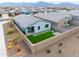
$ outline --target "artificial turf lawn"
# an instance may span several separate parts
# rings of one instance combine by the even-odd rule
[[[43,33],[39,35],[34,36],[32,35],[27,36],[28,38],[33,44],[44,40],[49,38],[53,36],[54,36],[53,32],[49,31],[44,33]]]

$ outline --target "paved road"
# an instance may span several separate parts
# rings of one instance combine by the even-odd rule
[[[0,22],[0,57],[6,57],[7,56],[5,43],[4,35],[3,30],[3,26],[2,25],[7,21],[2,21],[4,22]]]

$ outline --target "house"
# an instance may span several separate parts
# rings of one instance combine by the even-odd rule
[[[16,16],[13,21],[22,31],[23,33],[27,35],[35,33],[37,33],[47,30],[51,29],[51,23],[48,21],[38,18],[35,17],[30,15],[21,14],[17,16]]]
[[[71,10],[67,12],[73,16],[79,16],[79,10]]]
[[[71,24],[76,25],[78,25],[79,27],[79,10],[71,10],[67,13],[70,14],[72,17]]]
[[[8,13],[10,12],[8,11],[0,10],[0,17],[3,18],[9,18]]]
[[[21,12],[20,10],[21,14],[25,14],[30,15],[38,13],[40,11],[34,10],[21,10]]]
[[[20,10],[15,10],[15,16],[19,15],[20,14],[21,14]]]
[[[10,17],[15,16],[16,16],[22,13],[18,10],[12,10],[10,11],[9,12],[9,16],[12,16]]]
[[[15,10],[11,10],[10,12],[9,10],[9,16],[15,16]]]
[[[35,17],[45,19],[52,22],[53,25],[60,26],[61,27],[69,23],[67,22],[70,20],[71,20],[72,17],[70,17],[72,16],[66,13],[60,12],[53,12],[49,13],[45,14],[47,13],[39,13],[34,15]]]
[[[68,20],[69,22],[71,18],[70,15],[62,13],[54,12],[50,13],[46,14],[48,13],[40,13],[33,15],[35,16],[22,14],[20,15],[15,17],[13,21],[17,24],[17,25],[23,32],[24,33],[27,35],[30,34],[38,33],[43,31],[57,27],[58,30],[58,27],[62,27],[61,28],[66,25],[68,25]],[[62,31],[64,31],[63,29]]]
[[[20,10],[21,14],[27,14],[27,15],[31,13],[31,10]]]

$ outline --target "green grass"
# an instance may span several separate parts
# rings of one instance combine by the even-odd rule
[[[53,32],[49,31],[47,32],[45,32],[35,36],[31,35],[27,36],[30,41],[34,44],[44,40],[49,38],[53,36],[54,36]]]

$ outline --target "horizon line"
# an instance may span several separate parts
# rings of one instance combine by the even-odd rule
[[[26,2],[22,1],[24,2],[0,2],[1,3],[36,3],[41,2],[52,3],[56,4],[67,3],[79,4],[79,0],[77,3],[77,1],[73,2],[75,1],[65,1],[67,2],[63,1],[59,2],[61,1],[43,1],[31,2]]]

